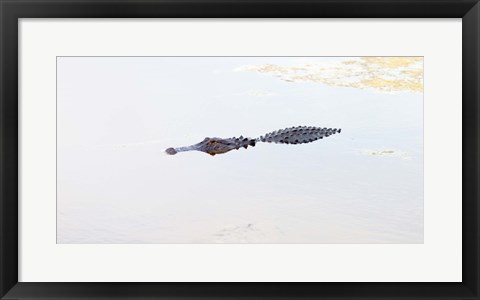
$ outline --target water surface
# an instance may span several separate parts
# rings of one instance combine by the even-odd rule
[[[352,87],[309,80],[293,80],[290,75],[254,70],[251,66],[273,65],[289,67],[341,62],[347,58],[152,58],[63,57],[58,59],[58,154],[57,243],[423,243],[423,95],[415,90],[387,91],[370,86]],[[260,143],[255,147],[213,156],[200,152],[188,152],[170,156],[164,153],[165,148],[191,145],[209,137],[247,136],[254,138],[274,130],[298,125],[343,128],[341,133],[312,143],[300,145],[283,145]]]

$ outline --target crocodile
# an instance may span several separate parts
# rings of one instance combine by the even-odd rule
[[[341,129],[333,128],[327,128],[300,126],[277,130],[266,134],[257,138],[240,137],[224,138],[219,138],[215,137],[211,138],[207,137],[202,141],[193,145],[185,147],[169,148],[164,151],[171,156],[179,152],[192,151],[201,151],[209,154],[213,156],[217,154],[223,154],[235,149],[254,147],[259,142],[263,142],[281,144],[303,144],[312,142],[337,133],[341,133]]]

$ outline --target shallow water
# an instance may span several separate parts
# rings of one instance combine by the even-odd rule
[[[423,243],[423,104],[421,92],[384,93],[373,90],[331,86],[312,82],[288,82],[270,74],[236,71],[240,66],[270,63],[287,65],[331,61],[336,59],[308,58],[299,59],[289,58],[58,58],[58,128],[57,243]],[[260,143],[254,148],[242,149],[213,157],[201,152],[186,152],[171,156],[164,154],[165,148],[191,145],[207,137],[258,136],[271,131],[296,125],[342,128],[342,132],[312,143],[300,145],[283,145]]]

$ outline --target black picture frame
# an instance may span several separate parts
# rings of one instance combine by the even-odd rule
[[[0,0],[1,35],[0,126],[0,189],[1,213],[0,232],[1,236],[0,253],[0,299],[45,299],[144,298],[175,299],[183,298],[250,299],[270,298],[305,299],[367,299],[371,298],[388,299],[479,299],[479,251],[478,164],[479,68],[479,4],[477,0],[311,0],[307,1],[283,0],[175,0]],[[462,18],[462,71],[463,155],[462,258],[462,282],[450,283],[433,282],[429,283],[210,283],[34,283],[18,282],[18,80],[18,18],[159,18],[310,18]]]

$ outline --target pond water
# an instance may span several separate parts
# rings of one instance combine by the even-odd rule
[[[410,90],[388,92],[371,87],[341,85],[341,77],[329,74],[335,81],[304,80],[292,69],[269,72],[256,71],[252,66],[321,66],[319,76],[328,68],[334,68],[349,58],[209,57],[58,57],[57,138],[57,243],[386,243],[423,243],[423,94]],[[189,146],[209,137],[225,138],[242,135],[254,138],[274,130],[299,125],[340,128],[342,132],[309,144],[293,145],[258,143],[256,147],[214,156],[195,151],[166,155],[164,150],[169,147]]]

